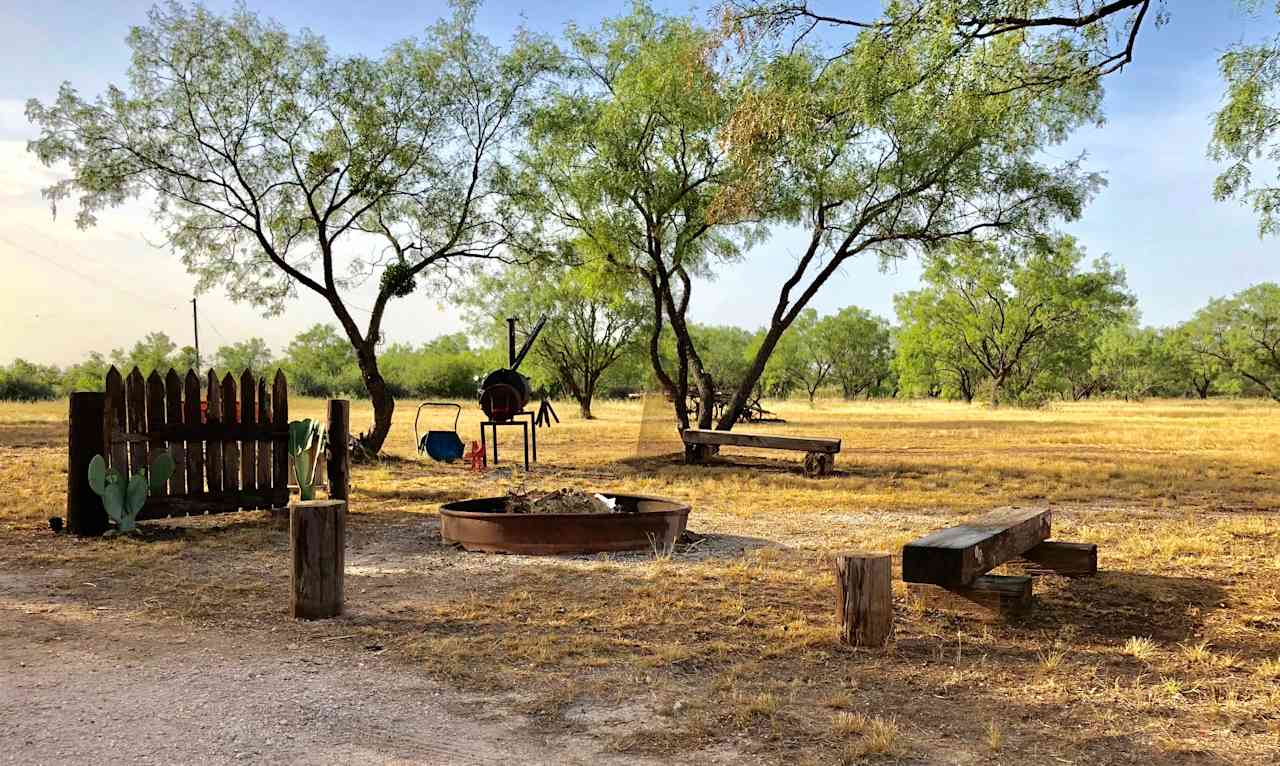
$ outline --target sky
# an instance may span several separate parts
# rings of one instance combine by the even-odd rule
[[[54,218],[39,190],[59,177],[58,170],[42,167],[24,148],[35,132],[22,113],[28,97],[48,101],[64,79],[88,96],[124,79],[130,54],[124,40],[130,27],[143,22],[151,2],[73,2],[0,0],[0,206],[0,365],[16,357],[43,363],[68,364],[92,352],[127,346],[150,331],[165,331],[181,346],[192,342],[193,279],[161,241],[145,200],[101,213],[97,227],[78,231],[69,210]],[[1220,168],[1206,156],[1212,114],[1222,102],[1216,59],[1233,43],[1269,38],[1279,28],[1272,13],[1248,14],[1233,0],[1169,2],[1170,23],[1142,30],[1134,63],[1107,81],[1106,124],[1082,130],[1048,154],[1054,160],[1085,154],[1087,168],[1105,173],[1109,184],[1078,221],[1062,225],[1094,256],[1106,255],[1124,267],[1146,323],[1163,327],[1183,320],[1211,298],[1227,295],[1261,281],[1280,281],[1275,241],[1258,239],[1255,216],[1243,204],[1214,202],[1209,189]],[[445,1],[379,2],[362,11],[350,0],[256,0],[248,6],[296,31],[305,27],[324,36],[337,52],[375,54],[448,12]],[[696,321],[759,327],[770,313],[776,292],[802,243],[797,233],[782,233],[752,250],[744,261],[722,269],[713,283],[696,285],[691,313]],[[218,289],[198,297],[202,351],[258,335],[278,353],[301,329],[333,319],[326,304],[304,290],[282,315],[268,319],[250,305],[232,303]],[[892,319],[892,295],[916,287],[921,269],[913,258],[884,271],[872,256],[849,265],[820,291],[813,305],[823,314],[854,304]],[[535,0],[491,2],[479,9],[479,26],[494,40],[505,43],[518,25],[555,35],[570,21],[586,26],[626,10],[625,2],[570,3]],[[393,303],[384,326],[390,341],[418,343],[445,333],[468,329],[458,310],[420,293]],[[705,14],[707,4],[655,3],[669,11]],[[374,284],[352,293],[351,305],[371,306]],[[847,10],[851,3],[814,3],[813,8]],[[231,2],[209,0],[210,9],[227,9]]]

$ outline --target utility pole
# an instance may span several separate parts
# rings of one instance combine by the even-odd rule
[[[192,297],[191,302],[193,309],[193,323],[194,343],[196,359],[195,367],[198,371],[201,367],[200,360],[200,350],[198,328],[197,299]]]

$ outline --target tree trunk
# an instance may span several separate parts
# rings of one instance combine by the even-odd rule
[[[376,354],[375,343],[371,341],[360,345],[357,349],[357,360],[374,412],[374,422],[372,428],[358,437],[360,444],[369,455],[376,455],[382,448],[391,428],[395,405],[394,397],[390,393],[378,367]]]

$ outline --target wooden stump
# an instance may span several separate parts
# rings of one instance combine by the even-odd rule
[[[827,476],[833,471],[835,455],[833,453],[821,452],[807,452],[804,461],[804,471],[807,476]]]
[[[290,616],[296,619],[322,619],[341,615],[343,607],[343,577],[345,562],[345,528],[346,502],[341,500],[312,500],[294,503],[290,507],[290,549],[292,562],[291,575]]]
[[[837,617],[841,642],[856,647],[884,647],[893,636],[892,554],[874,553],[846,553],[837,556],[834,561],[837,584]]]

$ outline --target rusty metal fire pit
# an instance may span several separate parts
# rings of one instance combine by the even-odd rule
[[[690,508],[673,500],[645,496],[602,493],[604,497],[614,499],[625,512],[599,513],[505,513],[506,497],[479,498],[448,503],[440,507],[442,537],[445,542],[458,544],[470,551],[527,554],[572,554],[670,548],[685,529]]]

